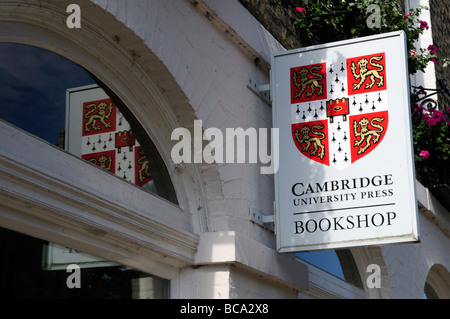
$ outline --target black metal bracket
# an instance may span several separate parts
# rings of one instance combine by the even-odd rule
[[[422,102],[421,104],[425,106],[430,111],[437,108],[437,102],[433,99],[429,97],[440,94],[446,94],[450,96],[450,89],[447,85],[444,79],[440,79],[436,81],[439,83],[440,88],[436,89],[426,88],[421,87],[423,86],[412,86],[416,91],[414,92],[419,94],[420,95],[424,94],[425,96],[419,99],[414,101],[416,103]],[[429,95],[428,92],[433,92]],[[420,93],[423,92],[425,93]]]

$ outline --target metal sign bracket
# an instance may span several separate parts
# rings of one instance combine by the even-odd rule
[[[275,215],[265,215],[256,209],[254,207],[250,206],[250,220],[264,228],[272,231],[272,232],[276,231],[274,229],[274,225]]]
[[[272,104],[271,99],[270,88],[270,84],[268,84],[262,85],[256,81],[256,79],[249,74],[247,74],[246,84],[248,88],[249,88],[268,104],[270,105]]]

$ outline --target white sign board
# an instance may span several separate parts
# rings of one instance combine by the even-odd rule
[[[45,248],[45,252],[43,262],[43,270],[66,270],[68,266],[72,264],[76,264],[82,268],[106,267],[119,265],[98,257],[85,253],[76,250],[71,248],[50,242]]]
[[[417,208],[412,143],[407,61],[405,36],[403,32],[394,32],[385,34],[349,40],[283,52],[273,56],[272,66],[273,126],[279,129],[280,166],[275,178],[277,248],[279,252],[287,252],[418,241]]]

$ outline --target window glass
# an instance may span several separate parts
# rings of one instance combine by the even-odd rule
[[[0,227],[0,254],[2,261],[0,265],[0,299],[70,299],[74,298],[81,299],[161,299],[169,297],[169,281],[98,258],[75,250],[68,247],[61,246]],[[79,270],[73,269],[68,265],[77,265]]]
[[[177,199],[167,169],[154,144],[128,109],[114,93],[96,78],[78,65],[50,51],[27,45],[11,43],[0,43],[0,118],[34,135],[116,175],[127,181],[176,203]]]
[[[65,127],[65,115],[66,93],[67,88],[96,83],[87,72],[74,63],[58,55],[42,49],[22,44],[0,43],[0,118],[5,120],[55,145],[59,142],[60,133]]]
[[[322,251],[301,252],[296,255],[303,260],[336,276],[344,280],[345,280],[343,272],[341,266],[340,262],[334,250],[326,250]]]
[[[297,253],[297,256],[301,259],[325,271],[360,288],[363,288],[361,278],[355,262],[350,250],[346,249],[340,250],[328,250],[305,252]]]

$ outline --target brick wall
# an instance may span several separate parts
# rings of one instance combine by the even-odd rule
[[[450,23],[449,19],[450,13],[450,2],[447,0],[430,0],[429,8],[430,8],[433,42],[439,49],[438,54],[445,57],[450,57],[450,44],[449,40],[450,34]],[[436,68],[436,79],[444,79],[447,85],[450,87],[450,67],[443,68],[443,62],[437,62],[435,66]],[[445,109],[450,106],[450,96],[446,94],[439,94],[439,101],[440,107]],[[439,88],[438,83],[436,88]]]
[[[296,7],[300,5],[300,1],[296,0],[238,0],[263,26],[287,49],[291,49],[301,47],[300,37],[294,25],[294,22],[298,16],[295,10]]]

